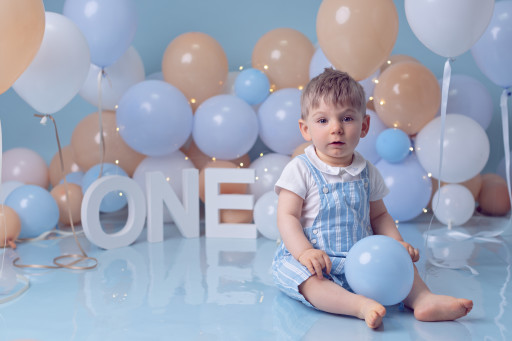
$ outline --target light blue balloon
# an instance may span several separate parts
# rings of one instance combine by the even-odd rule
[[[126,196],[120,191],[113,191],[104,196],[100,205],[100,212],[114,212],[119,210],[126,206],[127,204]],[[82,192],[85,194],[90,185],[95,181],[98,180],[101,168],[101,164],[97,164],[89,169],[84,175],[82,179]],[[108,163],[104,163],[101,175],[104,176],[111,175],[128,176],[126,172],[120,167],[114,164]]]
[[[116,114],[116,121],[119,128],[119,132],[124,141],[133,149],[143,154],[151,156],[161,156],[170,154],[179,149],[187,140],[191,133],[193,125],[193,115],[191,107],[183,93],[171,84],[157,80],[147,80],[134,85],[125,92],[120,100]]]
[[[477,42],[472,46],[471,51],[472,55],[479,69],[494,83],[504,88],[512,87],[512,65],[510,56],[512,56],[512,1],[500,1],[495,3],[493,15],[489,24],[486,30]]]
[[[373,235],[362,239],[355,244],[348,252],[345,263],[345,273],[348,283],[355,293],[372,299],[386,306],[398,304],[408,296],[412,288],[414,277],[414,267],[410,256],[406,249],[397,241],[390,237],[382,235]]]
[[[133,41],[137,27],[137,12],[134,0],[66,0],[63,7],[63,14],[74,22],[80,29],[84,35],[89,45],[91,56],[91,62],[96,65],[101,67],[105,67],[110,65],[117,61],[126,51]]]
[[[446,111],[448,113],[458,113],[470,117],[476,121],[485,129],[487,129],[491,123],[493,111],[493,102],[491,94],[487,87],[478,80],[470,76],[462,74],[452,74],[449,87],[448,100]],[[443,80],[441,77],[438,81],[441,87]],[[440,116],[440,108],[437,114],[437,116]]]
[[[265,100],[268,97],[270,88],[270,83],[267,76],[261,71],[257,69],[250,68],[244,70],[239,73],[235,81],[234,88],[236,96],[237,96],[246,101],[248,104],[253,105],[259,104]]]
[[[376,141],[376,148],[378,153],[381,158],[391,163],[398,163],[402,161],[410,154],[411,142],[409,136],[403,131],[399,129],[395,128],[388,128],[380,133]]]
[[[223,94],[211,97],[203,102],[196,110],[194,115],[193,138],[197,146],[203,153],[221,160],[231,160],[247,154],[255,143],[258,136],[258,120],[253,108],[242,99],[232,95]]]
[[[75,172],[71,172],[65,175],[65,178],[68,183],[72,183],[76,184],[80,186],[82,185],[82,180],[85,173],[81,171],[77,171]],[[58,183],[62,184],[64,183],[64,179],[63,179]]]
[[[305,142],[300,131],[298,121],[301,116],[301,110],[300,103],[301,91],[295,88],[286,88],[278,90],[270,95],[261,105],[258,110],[258,116],[260,127],[260,131],[259,135],[264,144],[273,151],[280,154],[291,155],[298,146]]]
[[[321,48],[317,48],[310,62],[309,69],[309,78],[311,79],[317,76],[323,72],[325,68],[329,68],[333,67],[331,62],[328,60],[323,51]]]
[[[362,154],[362,156],[373,164],[375,164],[381,159],[377,151],[376,147],[376,143],[377,139],[381,132],[388,128],[380,119],[376,113],[370,110],[365,111],[370,117],[370,127],[368,132],[365,137],[360,139],[359,143],[355,150]]]
[[[5,201],[5,205],[13,209],[19,216],[21,223],[21,229],[19,238],[34,238],[56,227],[59,219],[59,211],[57,203],[50,193],[45,189],[39,186],[33,185],[24,185],[14,189],[7,197]]]
[[[419,162],[415,154],[411,154],[402,163],[390,163],[382,159],[375,165],[378,169],[383,177],[386,184],[390,191],[388,195],[383,199],[388,211],[393,218],[401,222],[412,220],[422,213],[424,208],[426,208],[430,199],[432,192],[432,182],[430,178]]]

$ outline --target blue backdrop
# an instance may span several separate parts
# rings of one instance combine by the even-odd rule
[[[253,48],[260,37],[270,30],[281,27],[293,28],[305,34],[313,43],[317,42],[315,30],[317,12],[322,0],[270,0],[248,1],[231,0],[213,1],[181,0],[154,0],[146,1],[136,0],[139,21],[133,45],[143,59],[146,75],[160,71],[162,56],[168,44],[176,37],[184,32],[199,31],[209,34],[219,42],[226,53],[231,71],[238,70],[239,66],[250,67]],[[49,162],[57,150],[54,131],[50,125],[42,126],[34,115],[35,111],[21,99],[11,88],[0,96],[0,119],[2,123],[4,150],[16,147],[24,147],[33,149]],[[493,97],[494,111],[492,121],[487,131],[491,144],[491,154],[484,172],[494,172],[503,155],[499,101],[501,89],[486,78],[477,67],[469,51],[457,58],[452,65],[452,74],[464,74],[476,78],[487,87]],[[403,0],[394,0],[399,16],[399,33],[392,54],[407,54],[417,59],[431,70],[437,78],[441,78],[445,60],[424,47],[410,29],[406,19]],[[96,111],[96,108],[77,95],[70,103],[54,115],[58,125],[62,144],[69,144],[74,127],[84,117]],[[64,0],[44,0],[46,11],[62,13]]]

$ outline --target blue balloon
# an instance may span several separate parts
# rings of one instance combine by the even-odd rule
[[[244,70],[239,73],[235,81],[234,88],[236,96],[237,96],[246,101],[248,104],[253,105],[259,104],[265,100],[268,96],[270,92],[270,83],[267,76],[261,71],[257,69],[250,68]]]
[[[14,189],[7,197],[5,201],[5,205],[13,209],[19,216],[21,223],[21,229],[19,238],[33,238],[37,237],[43,233],[52,229],[57,225],[59,218],[59,211],[57,203],[50,193],[45,189],[39,186],[33,185],[24,185]]]
[[[65,175],[65,178],[68,183],[72,183],[76,184],[80,186],[82,185],[82,180],[85,173],[81,171],[77,171],[75,172],[71,172]],[[63,179],[59,182],[60,184],[64,183],[64,179]]]
[[[63,9],[63,14],[74,22],[80,29],[84,35],[89,45],[91,56],[91,62],[96,65],[101,67],[105,67],[110,65],[117,61],[126,51],[133,41],[137,27],[137,12],[134,0],[66,0]]]
[[[317,76],[323,72],[325,68],[329,68],[333,67],[331,62],[328,60],[323,51],[321,48],[317,48],[310,62],[309,69],[309,78],[311,79]]]
[[[489,24],[486,30],[477,42],[472,46],[471,51],[472,55],[479,69],[494,83],[504,88],[512,87],[512,64],[509,59],[512,54],[512,1],[500,1],[495,3],[493,15]]]
[[[386,306],[397,304],[404,300],[409,294],[412,288],[414,277],[414,267],[410,256],[406,249],[397,241],[390,237],[382,235],[374,235],[362,239],[355,244],[348,252],[345,263],[345,274],[348,283],[355,293],[372,299]]]
[[[301,116],[301,110],[300,103],[301,91],[295,88],[285,88],[272,93],[262,104],[259,108],[258,112],[258,116],[260,127],[260,131],[259,135],[264,144],[273,151],[280,154],[291,155],[297,147],[305,141],[301,134],[298,123]]]
[[[147,80],[134,85],[125,92],[120,100],[116,114],[116,119],[120,134],[124,141],[133,149],[143,154],[151,156],[161,156],[171,154],[185,144],[191,134],[193,123],[193,115],[191,107],[183,93],[171,84],[157,80]]]
[[[370,127],[368,132],[365,137],[360,139],[359,143],[355,150],[362,154],[365,159],[369,161],[373,164],[376,164],[381,158],[377,152],[376,143],[378,137],[383,130],[387,129],[387,126],[383,123],[375,112],[370,110],[365,111],[370,117]]]
[[[432,193],[432,182],[430,178],[419,162],[415,154],[411,154],[402,163],[390,163],[382,159],[375,165],[381,173],[390,192],[383,200],[390,214],[394,219],[402,222],[414,219],[423,212],[430,200]]]
[[[411,142],[409,136],[403,131],[399,129],[395,128],[388,128],[380,133],[376,141],[376,148],[378,153],[381,158],[391,163],[398,163],[402,161],[410,154]]]
[[[194,117],[194,123],[192,135],[197,147],[205,154],[221,160],[232,160],[244,155],[250,150],[255,143],[258,136],[258,120],[253,108],[243,100],[233,95],[224,94],[211,97],[203,102],[196,110]]]
[[[121,209],[127,205],[127,201],[125,195],[123,195],[121,191],[113,191],[104,196],[100,205],[100,212],[113,212],[117,211]],[[84,175],[82,179],[82,191],[84,194],[92,183],[98,179],[101,169],[101,164],[97,164],[89,169]],[[126,172],[120,167],[114,164],[108,163],[103,164],[102,176],[113,175],[128,176]]]

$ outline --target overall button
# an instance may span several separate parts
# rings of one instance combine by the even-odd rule
[[[326,194],[330,191],[329,190],[327,187],[323,187],[323,193]]]
[[[316,234],[318,233],[318,229],[314,229],[313,232],[313,234],[317,235]]]
[[[317,240],[316,239],[312,239],[311,242],[312,244],[316,244],[317,242]]]

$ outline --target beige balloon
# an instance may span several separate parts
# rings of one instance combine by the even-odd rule
[[[73,224],[78,224],[81,220],[81,207],[83,196],[81,187],[79,185],[72,183],[67,183],[67,185],[63,183],[56,186],[52,189],[50,193],[55,200],[59,209],[59,222],[64,225],[69,226],[73,221]],[[67,188],[67,194],[65,193]]]
[[[211,97],[222,93],[228,74],[228,63],[226,55],[221,45],[212,37],[207,34],[199,32],[188,32],[177,37],[169,43],[164,53],[162,61],[162,71],[164,80],[179,89],[186,97],[189,101],[194,111],[205,100]]]
[[[291,160],[292,159],[297,156],[301,154],[304,154],[304,150],[310,145],[313,143],[311,142],[307,142],[303,143],[297,147],[296,148],[291,156]]]
[[[392,55],[384,62],[380,68],[380,73],[384,72],[389,66],[394,65],[398,63],[407,61],[412,62],[416,62],[420,63],[417,59],[411,56],[406,55],[402,54],[395,54],[397,55]]]
[[[19,235],[21,230],[21,222],[18,215],[14,209],[4,205],[0,205],[0,247],[4,247],[8,246],[12,248],[16,248],[15,242]]]
[[[260,70],[266,74],[270,82],[272,91],[284,88],[297,88],[301,89],[309,82],[309,66],[315,50],[314,46],[306,36],[297,30],[289,28],[277,28],[266,33],[258,40],[253,49],[252,56],[252,66]]]
[[[323,0],[317,13],[316,28],[319,45],[327,58],[335,68],[346,72],[359,81],[367,78],[380,68],[382,64],[390,54],[396,41],[399,25],[397,12],[393,0],[380,0],[376,1],[366,0]]]
[[[241,168],[231,161],[226,161],[218,160],[208,162],[201,170],[199,174],[199,195],[202,202],[205,202],[205,169],[210,168],[225,168],[234,169]],[[247,193],[248,185],[244,183],[221,183],[219,193],[224,194],[243,194]]]
[[[64,173],[62,172],[62,168],[60,156],[58,150],[54,155],[50,163],[49,168],[50,183],[54,188],[62,180],[64,176],[72,172],[76,172],[80,171],[80,168],[76,162],[74,161],[73,152],[71,145],[62,147],[62,159],[64,166]]]
[[[30,64],[37,53],[41,44],[44,35],[45,25],[45,10],[43,2],[39,0],[0,0],[0,94],[4,93],[18,78]]]
[[[72,134],[71,141],[71,146],[74,159],[82,171],[86,172],[91,167],[101,162],[100,135],[99,113],[95,112],[82,119],[76,126]],[[103,162],[116,164],[120,167],[131,177],[136,168],[146,156],[135,151],[126,144],[117,130],[115,112],[111,111],[102,111],[102,120],[104,143],[105,150]]]
[[[508,193],[506,180],[497,174],[489,173],[482,175],[482,187],[478,199],[478,210],[484,214],[494,216],[504,216],[509,212],[511,207]]]
[[[247,224],[252,222],[253,220],[253,210],[233,210],[228,209],[224,210],[220,210],[220,223],[239,224]]]
[[[404,61],[390,66],[378,77],[378,82],[375,86],[373,95],[375,110],[382,122],[387,126],[401,129],[409,135],[413,135],[417,133],[429,122],[436,116],[441,102],[441,90],[437,78],[428,68],[417,62]]]

